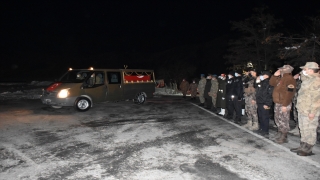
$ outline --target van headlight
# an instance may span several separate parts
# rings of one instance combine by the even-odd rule
[[[69,89],[62,89],[62,91],[61,89],[57,95],[58,98],[64,98],[68,97],[69,93]]]

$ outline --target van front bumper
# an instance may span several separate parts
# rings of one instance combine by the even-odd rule
[[[52,93],[44,92],[41,97],[40,100],[41,98],[42,103],[47,105],[54,106],[73,106],[76,99],[76,97],[59,98],[57,98],[57,93]]]

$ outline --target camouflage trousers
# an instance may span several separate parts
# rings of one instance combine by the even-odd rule
[[[216,102],[217,96],[213,97],[212,95],[211,99],[212,97],[212,103],[215,108],[216,106]]]
[[[287,111],[286,112],[282,112],[281,107],[282,109],[282,105],[277,103],[275,103],[274,110],[274,116],[275,122],[278,128],[278,131],[280,131],[284,133],[287,133],[290,129],[289,125],[290,117],[290,112],[292,104],[290,104],[286,107],[287,109]]]
[[[205,103],[204,92],[199,92],[199,97],[200,103]]]
[[[312,145],[316,144],[317,138],[317,130],[319,122],[319,117],[315,117],[313,120],[309,120],[309,117],[300,113],[298,116],[299,116],[299,126],[301,137],[301,142],[304,142],[309,144]]]
[[[253,98],[247,97],[245,97],[245,109],[247,116],[251,122],[251,119],[253,123],[258,123],[257,105],[256,103],[254,104],[252,104],[252,102]]]

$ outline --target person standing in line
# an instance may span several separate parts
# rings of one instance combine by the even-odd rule
[[[243,85],[243,89],[245,90],[246,84],[252,77],[249,71],[249,70],[253,68],[247,68],[243,70],[242,81]],[[243,117],[246,113],[245,112],[245,98],[243,98],[242,103],[242,115]]]
[[[258,113],[258,118],[260,125],[260,127],[257,133],[265,137],[268,137],[269,133],[269,121],[270,113],[269,115],[270,108],[273,102],[272,101],[272,97],[273,87],[269,85],[269,78],[272,74],[268,71],[262,71],[261,75],[260,76],[256,78],[256,101]]]
[[[183,79],[181,83],[180,84],[180,89],[183,95],[183,98],[186,99],[186,95],[189,88],[189,83],[190,82],[186,81],[186,79]]]
[[[299,123],[300,133],[301,134],[300,145],[299,147],[290,149],[293,152],[297,152],[297,155],[302,156],[308,156],[312,155],[312,147],[316,144],[317,138],[317,128],[319,123],[320,109],[320,84],[319,65],[314,62],[307,62],[305,65],[299,68],[303,69],[301,77],[302,81],[301,86],[297,100],[297,106]]]
[[[196,98],[197,93],[198,83],[197,85],[194,79],[193,82],[189,85],[189,89],[191,96],[191,100],[195,100]]]
[[[209,74],[206,79],[206,83],[204,91],[205,104],[205,108],[207,109],[211,109],[212,103],[212,99],[210,95],[209,94],[211,86],[212,75],[210,74]]]
[[[216,106],[217,108],[221,108],[220,112],[217,114],[223,116],[225,115],[226,103],[226,76],[225,74],[221,74],[221,76],[219,76],[218,81],[219,86],[218,87],[217,99]]]
[[[320,117],[319,115],[318,121],[317,134],[317,141],[319,145],[320,143]]]
[[[289,125],[290,117],[290,112],[292,104],[292,99],[295,93],[296,86],[296,82],[292,76],[291,72],[292,72],[294,68],[292,66],[288,65],[284,65],[283,67],[279,68],[278,69],[270,79],[269,84],[274,87],[273,93],[272,95],[274,104],[274,116],[275,122],[278,128],[278,132],[275,138],[274,142],[279,143],[277,144],[288,143],[287,134],[290,129]]]
[[[293,104],[291,105],[293,105],[292,109],[293,113],[293,117],[296,124],[295,128],[290,131],[287,131],[290,133],[297,136],[300,136],[300,132],[298,126],[299,126],[298,121],[298,112],[296,107],[297,103],[298,92],[301,86],[302,80],[301,82],[300,74],[297,74],[293,77],[296,81],[296,85],[297,83],[296,91],[292,102]]]
[[[257,73],[255,69],[254,70],[253,68],[249,70],[250,76],[245,84],[244,92],[245,104],[245,110],[248,118],[247,125],[246,123],[243,127],[247,128],[254,131],[259,130],[258,116],[257,111],[256,95],[255,82],[257,77]]]
[[[235,88],[236,92],[236,93],[238,97],[238,105],[240,110],[240,114],[238,115],[237,116],[235,122],[238,124],[240,124],[242,115],[243,115],[242,111],[243,101],[244,101],[243,96],[243,89],[242,74],[241,75],[242,71],[243,70],[238,70],[235,72],[235,76],[236,90]]]
[[[211,86],[209,94],[208,92],[209,96],[211,96],[212,100],[212,108],[211,108],[213,112],[216,112],[217,111],[216,107],[217,91],[218,93],[219,84],[217,78],[217,76],[215,75],[213,75],[211,81]]]
[[[204,91],[206,83],[207,82],[204,74],[201,74],[201,78],[198,85],[199,98],[200,102],[199,106],[204,106],[205,100],[204,95]]]
[[[232,72],[229,72],[228,77],[226,88],[226,89],[227,109],[228,113],[226,117],[228,119],[233,119],[233,112],[236,111],[236,118],[234,122],[238,124],[240,124],[241,120],[241,102],[243,94],[242,80],[240,78],[236,78],[235,76],[235,72],[234,71],[230,71]]]

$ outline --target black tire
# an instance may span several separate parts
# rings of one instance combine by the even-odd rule
[[[84,112],[90,109],[91,107],[91,102],[88,98],[84,97],[79,97],[81,98],[78,98],[75,102],[74,106],[77,111]]]
[[[144,93],[140,93],[138,94],[137,94],[134,100],[135,103],[138,104],[142,104],[146,101],[146,97]]]

